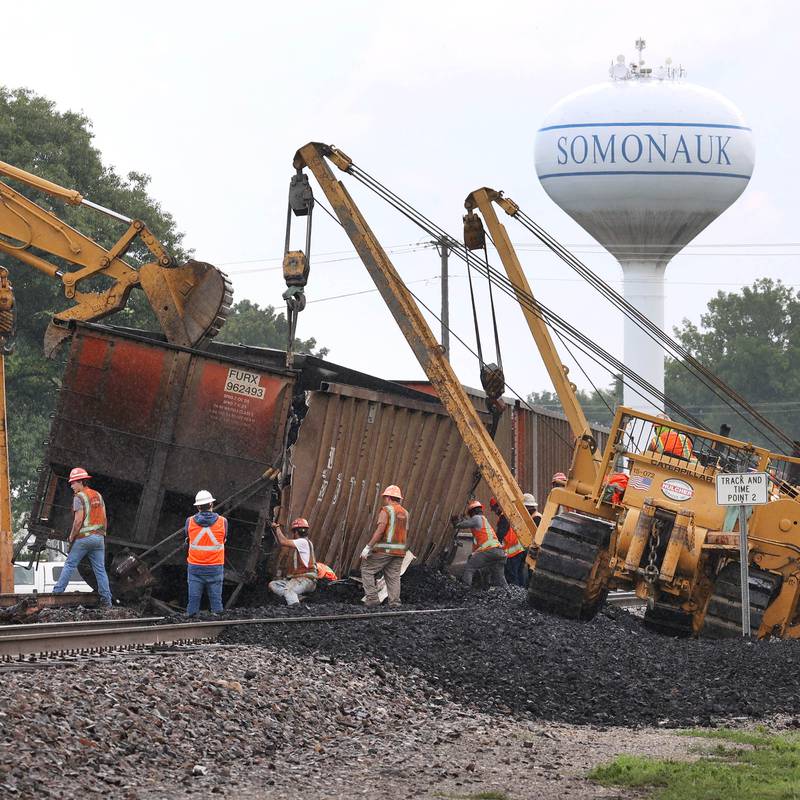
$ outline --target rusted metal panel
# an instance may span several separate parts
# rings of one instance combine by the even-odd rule
[[[283,455],[285,426],[292,399],[294,376],[283,370],[260,365],[257,352],[249,359],[236,359],[174,346],[146,337],[126,334],[99,326],[78,326],[73,334],[69,357],[55,414],[42,477],[34,506],[33,520],[64,535],[70,528],[72,494],[65,479],[71,466],[82,464],[94,477],[93,485],[105,496],[109,519],[109,544],[142,550],[178,528],[192,511],[194,494],[206,487],[220,500],[252,482]],[[254,496],[235,511],[231,522],[227,561],[233,573],[242,572],[252,563],[252,548],[261,546],[264,519],[258,515],[269,496]],[[186,555],[178,552],[174,560],[180,562]]]
[[[308,396],[308,409],[291,455],[293,468],[290,491],[284,494],[283,520],[304,515],[309,521],[318,558],[342,573],[358,566],[358,554],[373,531],[380,505],[380,493],[387,483],[399,484],[404,493],[404,504],[410,512],[409,546],[422,563],[432,563],[453,538],[449,517],[462,509],[475,467],[455,425],[438,403],[422,403],[383,393],[340,385],[330,385]]]

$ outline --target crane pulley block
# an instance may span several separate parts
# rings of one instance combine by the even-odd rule
[[[305,173],[300,172],[291,177],[290,181],[289,198],[289,207],[296,216],[308,216],[311,212],[314,202],[313,192],[308,177]]]
[[[302,287],[307,284],[309,273],[309,264],[305,254],[302,250],[287,251],[284,256],[283,265],[283,276],[288,287]]]
[[[464,243],[466,248],[471,251],[484,249],[486,245],[486,241],[485,230],[481,219],[471,211],[463,217],[464,227]]]
[[[493,363],[488,364],[482,364],[480,372],[480,380],[487,397],[487,401],[494,401],[501,397],[505,389],[505,384],[504,373],[501,367]]]

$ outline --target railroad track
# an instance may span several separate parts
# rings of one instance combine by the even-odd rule
[[[47,623],[12,626],[0,626],[0,670],[22,663],[33,663],[43,656],[75,660],[81,658],[106,657],[115,651],[125,650],[142,651],[147,648],[156,648],[149,652],[164,652],[162,648],[173,646],[184,647],[192,643],[213,642],[225,629],[242,626],[352,621],[368,623],[395,617],[456,613],[467,610],[463,608],[365,612],[333,615],[259,618],[236,620],[227,619],[171,624],[144,624],[144,619],[122,620],[107,620],[67,623]]]

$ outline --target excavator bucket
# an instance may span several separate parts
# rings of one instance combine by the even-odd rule
[[[150,303],[169,342],[188,347],[195,347],[213,338],[222,328],[232,304],[233,290],[227,275],[208,263],[190,260],[183,267],[165,268],[154,262],[144,265],[139,271],[140,284]]]

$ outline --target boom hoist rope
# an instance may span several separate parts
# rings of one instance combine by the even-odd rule
[[[754,429],[764,435],[764,431],[755,426],[733,403],[737,404],[761,425],[790,447],[794,447],[795,443],[789,435],[763,415],[744,398],[692,355],[690,351],[663,331],[595,273],[522,211],[518,209],[512,216],[593,287],[651,338],[657,342],[692,374]],[[771,437],[765,437],[775,444]]]
[[[540,317],[553,328],[557,328],[572,342],[573,346],[612,375],[621,374],[628,380],[634,392],[644,399],[656,398],[672,411],[681,416],[697,428],[705,428],[704,424],[675,401],[664,394],[598,345],[530,295],[519,297],[509,279],[502,273],[486,264],[484,276],[509,296],[522,303],[533,313]],[[358,167],[351,163],[346,172],[351,175],[405,216],[433,238],[443,239],[453,253],[466,262],[469,257],[465,246],[402,199]],[[611,365],[610,370],[602,362]]]
[[[671,350],[679,356],[680,363],[686,368],[695,367],[694,376],[730,407],[752,428],[777,447],[772,437],[763,429],[769,430],[789,445],[793,439],[764,417],[736,392],[717,376],[697,361],[685,349],[636,310],[630,312],[641,318],[636,322],[641,326],[647,323],[655,328],[662,348]],[[526,306],[552,326],[560,328],[580,351],[587,355],[587,349],[600,359],[614,366],[615,372],[623,375],[636,393],[643,397],[633,384],[637,385],[651,397],[660,401],[671,411],[681,416],[697,428],[706,429],[706,425],[674,400],[658,390],[590,340],[533,297],[524,298]],[[453,252],[465,261],[467,257],[462,245],[409,204],[352,162],[346,171],[433,237],[445,240]],[[517,297],[510,282],[503,274],[487,265],[486,277],[509,295]],[[561,250],[577,262],[582,263],[553,239],[544,234],[555,246],[550,248],[563,258],[557,250]],[[754,419],[749,419],[735,404],[745,409]],[[648,330],[649,335],[656,335],[654,331]],[[590,270],[581,264],[588,274]],[[548,241],[541,240],[549,246]]]

